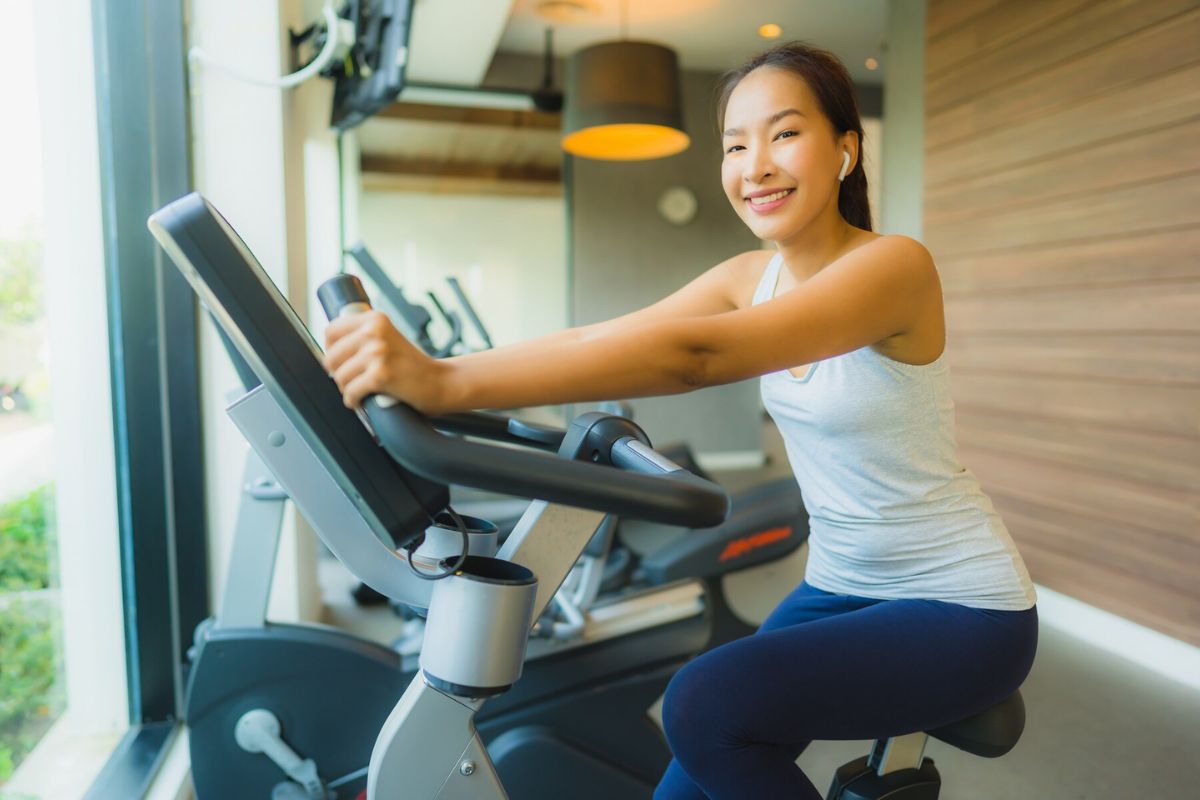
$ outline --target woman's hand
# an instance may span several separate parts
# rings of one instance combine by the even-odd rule
[[[446,368],[445,364],[424,354],[399,333],[384,313],[374,310],[368,312],[342,317],[330,323],[326,331],[325,367],[341,391],[346,407],[358,409],[365,398],[373,394],[388,395],[408,404],[425,414],[435,414],[441,411]]]

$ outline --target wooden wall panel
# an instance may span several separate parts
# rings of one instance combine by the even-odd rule
[[[961,453],[1005,518],[1037,582],[1198,645],[1200,639],[1200,0],[1044,0],[930,0],[927,21],[925,235],[942,275]]]
[[[1085,286],[1175,279],[1200,278],[1200,226],[1153,230],[1115,238],[1101,234],[1089,241],[1054,244],[1022,252],[1018,259],[1007,251],[940,258],[938,263],[943,289],[947,296],[975,291],[1014,290],[1054,286]]]
[[[1147,483],[1187,491],[1200,485],[1200,448],[1187,438],[1139,430],[1125,430],[1080,420],[1038,416],[1017,410],[988,408],[958,403],[957,424],[960,440],[969,447],[1019,455],[1029,459],[1066,466],[1081,475],[1090,473],[1127,478],[1134,482]]]
[[[964,207],[952,216],[947,215],[936,221],[943,252],[950,255],[1014,248],[1030,248],[1065,241],[1086,241],[1097,235],[1110,236],[1127,235],[1159,229],[1194,225],[1197,221],[1196,211],[1200,206],[1200,168],[1162,180],[1127,184],[1094,194],[1072,192],[1043,203],[1035,203],[988,213],[972,214],[972,209]],[[1047,164],[1046,178],[1052,177],[1052,165]]]
[[[1189,489],[1163,486],[1095,472],[1079,470],[1041,461],[1022,453],[1008,453],[982,448],[964,448],[961,455],[973,468],[993,476],[991,491],[1017,499],[1036,497],[1046,506],[1089,521],[1072,534],[1074,542],[1081,536],[1097,542],[1135,563],[1156,564],[1163,568],[1161,578],[1178,582],[1185,588],[1191,588],[1190,576],[1173,568],[1171,564],[1200,562],[1200,540],[1187,537],[1183,532],[1196,525],[1200,512]],[[1053,495],[1041,491],[1044,486],[1055,486]],[[1151,547],[1142,546],[1143,540],[1153,541]],[[1138,538],[1127,535],[1129,531],[1138,531]]]
[[[1100,333],[1127,331],[1183,332],[1200,334],[1200,280],[1156,281],[1143,284],[1060,289],[1052,288],[1023,292],[958,294],[948,305],[946,313],[947,323],[956,332],[994,331],[1055,332],[1088,330]]]
[[[1200,106],[1200,47],[1194,61],[1141,82],[1103,92],[1082,101],[1070,103],[1025,120],[1014,120],[993,129],[978,131],[970,137],[939,146],[925,158],[926,186],[935,187],[967,177],[996,171],[1010,165],[1051,158],[1059,154],[1110,139],[1132,135],[1148,128],[1165,126],[1192,118]],[[1138,114],[1112,114],[1113,109],[1138,108]]]
[[[945,35],[969,21],[976,16],[1011,0],[979,0],[971,3],[943,2],[930,3],[927,12],[927,37],[932,41],[940,36]]]
[[[977,94],[1024,75],[1031,75],[1068,60],[1118,36],[1142,29],[1186,11],[1192,6],[1191,0],[1103,0],[1045,0],[1041,2],[1010,2],[994,9],[957,33],[939,40],[940,47],[931,46],[927,55],[928,91],[937,104],[927,110],[932,113],[962,102]],[[972,63],[964,76],[956,67],[969,59]],[[936,61],[940,55],[944,58],[942,69]],[[949,43],[958,45],[950,53]]]
[[[1194,62],[1197,58],[1197,43],[1200,39],[1200,8],[1188,12],[1114,39],[1106,46],[1094,48],[1079,56],[1038,72],[1004,80],[995,88],[928,115],[925,128],[927,152],[980,131],[1002,126],[1016,119],[1038,115],[1058,106],[1088,98]],[[926,95],[926,108],[939,108],[942,104],[942,97]],[[959,75],[970,75],[973,64],[959,65]]]
[[[1034,204],[1060,196],[1066,191],[1073,193],[1099,192],[1133,183],[1169,179],[1178,173],[1181,163],[1200,165],[1200,107],[1196,107],[1196,116],[1183,122],[1156,129],[1144,129],[1134,136],[1116,138],[1097,145],[1065,153],[1055,158],[1051,169],[1044,161],[1029,162],[928,189],[925,196],[925,216],[932,222],[952,219],[959,214],[976,215],[985,208],[989,211]]]
[[[969,58],[986,57],[989,51],[995,52],[1001,46],[1013,44],[1016,39],[1035,36],[1047,19],[1054,19],[1081,11],[1085,13],[1091,0],[1043,0],[1039,3],[1021,2],[1006,2],[995,5],[970,18],[969,23],[940,36],[930,38],[926,50],[925,65],[930,93],[940,96],[943,85],[949,91],[966,91],[973,82],[953,78],[953,67]]]
[[[954,376],[955,398],[974,406],[1036,416],[1048,416],[1079,420],[1116,429],[1144,431],[1200,441],[1200,385],[1151,385],[1138,382],[1118,382],[1031,374],[1017,375],[989,372],[982,369],[959,369]]]
[[[1080,332],[1055,333],[998,331],[993,333],[964,334],[958,331],[947,345],[947,354],[952,370],[965,370],[985,368],[991,372],[1025,373],[1077,378],[1089,378],[1105,381],[1130,381],[1192,385],[1200,382],[1200,344],[1196,336],[1137,332],[1104,333]]]

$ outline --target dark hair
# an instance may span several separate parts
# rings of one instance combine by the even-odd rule
[[[858,108],[854,83],[843,63],[831,52],[799,42],[788,42],[756,55],[743,65],[722,75],[718,83],[717,121],[718,133],[722,130],[726,108],[733,91],[743,78],[760,67],[770,67],[791,72],[804,79],[815,95],[823,112],[839,135],[852,131],[858,135],[859,153],[857,162],[842,182],[838,199],[839,213],[852,225],[867,230],[872,230],[866,176],[863,168],[862,143],[864,134]]]

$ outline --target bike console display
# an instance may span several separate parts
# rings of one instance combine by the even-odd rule
[[[297,427],[336,482],[372,526],[400,544],[423,532],[431,517],[448,504],[448,490],[444,484],[414,475],[387,456],[352,411],[344,406],[339,389],[323,368],[323,353],[282,294],[234,229],[200,194],[194,192],[167,205],[150,217],[147,225],[230,340],[291,421]]]

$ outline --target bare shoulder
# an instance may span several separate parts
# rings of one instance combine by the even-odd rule
[[[770,260],[776,254],[776,250],[754,250],[743,252],[717,265],[727,278],[730,296],[736,308],[744,308],[751,305],[755,291]]]
[[[896,234],[875,236],[850,252],[900,270],[911,273],[912,277],[919,280],[937,280],[937,274],[933,259],[927,248],[920,242],[907,236]]]
[[[932,256],[924,245],[915,239],[901,235],[879,236],[860,250],[870,261],[869,269],[878,269],[887,275],[880,275],[893,289],[893,297],[907,297],[910,312],[902,330],[872,345],[875,350],[897,361],[915,365],[930,364],[939,357],[945,347],[945,322],[940,282]]]

